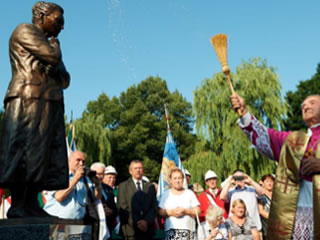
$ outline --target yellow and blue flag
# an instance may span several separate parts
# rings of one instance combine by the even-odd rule
[[[75,133],[75,127],[71,121],[69,127],[69,132],[67,138],[66,137],[67,149],[68,155],[69,157],[70,153],[76,150]]]
[[[162,165],[159,178],[157,195],[157,199],[159,200],[163,192],[170,187],[170,180],[169,175],[172,168],[180,168],[185,175],[185,171],[183,167],[178,153],[176,147],[174,140],[170,131],[168,131],[163,157]],[[184,185],[185,189],[187,187],[186,180],[184,177]]]

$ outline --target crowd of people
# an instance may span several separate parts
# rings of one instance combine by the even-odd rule
[[[100,222],[99,226],[94,229],[98,239],[110,239],[115,231],[120,239],[154,239],[156,228],[163,230],[163,239],[226,239],[230,240],[247,239],[274,239],[315,239],[318,229],[314,227],[318,218],[318,208],[313,208],[313,200],[319,196],[313,192],[318,183],[316,174],[320,171],[319,162],[315,156],[317,150],[315,148],[319,142],[320,104],[320,96],[310,96],[303,102],[302,107],[304,121],[311,127],[307,135],[301,132],[279,132],[265,127],[247,111],[244,100],[237,95],[231,97],[233,109],[241,109],[243,115],[238,122],[241,128],[260,153],[278,161],[277,177],[272,173],[264,175],[258,183],[241,169],[237,169],[223,182],[213,170],[209,170],[204,174],[205,190],[198,183],[192,184],[190,171],[172,168],[169,177],[169,188],[165,190],[158,200],[156,197],[157,189],[156,183],[150,183],[144,172],[143,162],[139,160],[132,160],[128,170],[131,176],[116,187],[117,170],[112,166],[105,167],[103,163],[93,163],[88,170],[85,166],[85,154],[79,151],[72,152],[68,159],[69,175],[69,187],[62,190],[44,192],[45,199],[44,212],[40,215],[54,216],[67,219],[86,219]],[[298,157],[303,156],[303,164],[299,165]]]
[[[117,170],[112,166],[106,166],[102,163],[98,162],[92,164],[88,170],[85,166],[86,155],[79,151],[75,151],[70,154],[68,162],[69,168],[69,187],[63,190],[43,192],[45,199],[44,209],[49,215],[64,219],[80,219],[99,222],[99,226],[94,231],[98,239],[110,239],[114,236],[125,239],[152,239],[155,234],[155,229],[162,229],[164,239],[261,239],[265,236],[273,184],[274,176],[270,174],[263,176],[259,184],[254,181],[242,171],[238,169],[225,181],[222,188],[218,187],[220,180],[214,170],[208,170],[205,175],[205,183],[207,187],[203,192],[193,192],[189,170],[185,172],[178,168],[173,168],[170,173],[170,188],[165,191],[157,201],[156,194],[156,184],[150,182],[144,174],[143,162],[138,160],[131,161],[128,169],[131,176],[125,181],[116,186]],[[184,187],[184,179],[188,178],[188,187]]]
[[[69,173],[69,187],[63,190],[51,191],[43,191],[42,196],[44,197],[43,208],[49,217],[57,217],[63,219],[83,220],[90,223],[97,222],[98,227],[92,229],[96,239],[112,239],[112,237],[127,239],[154,239],[156,229],[163,233],[162,238],[167,239],[262,239],[266,236],[266,229],[274,180],[274,176],[270,174],[263,176],[259,184],[254,181],[246,174],[238,169],[222,183],[222,188],[218,187],[220,180],[216,173],[212,170],[208,170],[205,174],[206,189],[201,192],[195,192],[192,187],[198,184],[191,184],[191,175],[188,170],[184,171],[178,168],[173,168],[170,173],[170,188],[165,190],[157,201],[157,184],[149,182],[148,178],[144,175],[144,166],[141,160],[132,160],[128,170],[131,176],[127,180],[116,185],[117,171],[113,166],[106,166],[99,162],[93,163],[90,168],[86,168],[86,155],[78,150],[70,153],[68,161]]]
[[[86,155],[79,151],[74,151],[68,157],[65,140],[63,90],[70,85],[70,77],[63,62],[58,35],[64,27],[64,10],[57,4],[41,1],[34,4],[32,11],[32,23],[18,25],[10,37],[9,52],[12,76],[4,101],[5,110],[3,130],[0,147],[0,188],[9,188],[11,195],[11,206],[6,214],[8,218],[23,218],[40,217],[82,220],[92,223],[94,239],[110,239],[114,230],[125,239],[150,239],[154,237],[156,227],[163,225],[165,239],[255,239],[279,239],[283,240],[298,239],[320,239],[320,158],[320,95],[311,95],[302,102],[302,118],[309,131],[279,131],[266,127],[248,111],[244,99],[235,93],[231,97],[232,107],[240,116],[238,123],[241,129],[258,152],[278,162],[276,178],[271,174],[264,175],[258,185],[242,169],[237,169],[218,187],[219,179],[213,168],[205,173],[206,190],[202,191],[199,184],[194,187],[190,184],[191,173],[175,168],[171,169],[169,188],[161,195],[160,199],[156,199],[156,184],[151,184],[144,175],[143,162],[134,159],[129,166],[130,178],[116,186],[117,170],[112,166],[105,167],[103,163],[93,163],[88,170],[85,163]],[[39,191],[45,207],[38,203]],[[184,187],[184,177],[189,185]]]
[[[213,170],[208,170],[205,175],[205,183],[208,188],[201,193],[197,192],[198,206],[200,207],[199,220],[197,228],[189,228],[189,232],[197,231],[197,239],[248,239],[266,239],[267,223],[272,195],[273,184],[275,179],[273,174],[268,174],[263,176],[259,184],[254,181],[240,169],[236,169],[222,184],[222,188],[218,187],[219,178]],[[165,239],[183,239],[181,238],[171,238],[169,237]],[[191,177],[189,173],[189,178]]]

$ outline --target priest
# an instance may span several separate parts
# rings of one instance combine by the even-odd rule
[[[272,240],[279,239],[283,240],[298,239],[320,239],[320,173],[320,148],[319,144],[320,134],[320,95],[313,95],[306,98],[301,105],[302,109],[302,118],[308,127],[308,131],[278,131],[266,127],[249,112],[246,106],[244,99],[235,93],[231,98],[232,107],[236,112],[240,109],[243,114],[238,121],[239,126],[258,151],[267,157],[278,162],[276,177],[268,225],[268,233],[267,238]]]

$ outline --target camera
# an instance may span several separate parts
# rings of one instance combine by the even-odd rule
[[[89,177],[89,179],[93,179],[92,178],[96,177],[96,171],[92,170],[89,168],[85,168],[85,175]]]
[[[244,176],[233,176],[233,178],[235,181],[240,180],[244,180]]]

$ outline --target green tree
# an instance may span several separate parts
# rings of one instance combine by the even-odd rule
[[[94,162],[101,162],[107,164],[105,165],[113,164],[111,158],[112,153],[111,152],[111,143],[108,129],[104,127],[101,116],[86,115],[80,119],[76,120],[74,123],[76,133],[75,134],[75,139],[78,150],[85,152],[87,156],[86,159],[86,165],[89,166]]]
[[[299,83],[296,91],[288,91],[285,97],[286,100],[288,104],[288,117],[285,122],[285,126],[286,130],[298,130],[302,128],[308,128],[305,124],[302,119],[301,105],[305,98],[310,95],[319,95],[320,93],[320,64],[317,65],[316,73],[309,80],[301,81]]]
[[[188,160],[183,162],[183,164],[184,168],[188,169],[192,177],[191,178],[191,183],[198,183],[203,187],[205,187],[205,182],[204,180],[205,174],[208,170],[212,170],[213,169],[219,177],[224,175],[222,174],[224,174],[222,170],[221,161],[217,161],[218,157],[213,151],[207,150],[209,151],[205,151],[197,152],[191,156]],[[221,180],[220,178],[219,181]]]
[[[100,116],[103,126],[110,130],[110,136],[112,152],[112,161],[115,165],[119,174],[120,181],[128,177],[128,166],[131,160],[136,159],[146,160],[146,168],[145,175],[153,180],[158,178],[155,172],[150,166],[160,166],[156,173],[159,174],[163,154],[167,131],[164,109],[164,104],[167,103],[170,116],[170,126],[181,158],[185,159],[194,153],[194,142],[196,139],[192,132],[193,121],[192,114],[192,106],[178,91],[170,92],[165,81],[158,77],[151,76],[139,83],[128,88],[126,92],[122,92],[119,98],[115,97],[111,99],[104,93],[100,95],[96,101],[90,101],[82,117],[91,116]]]
[[[210,79],[205,79],[202,83],[201,87],[194,90],[194,112],[196,119],[196,130],[199,136],[208,141],[210,152],[204,153],[198,153],[190,158],[190,165],[198,165],[197,161],[202,161],[203,169],[202,174],[204,174],[206,169],[210,166],[219,174],[221,179],[225,178],[237,168],[243,169],[247,174],[256,179],[260,177],[265,173],[273,172],[275,166],[273,162],[266,159],[250,146],[249,142],[238,126],[237,121],[238,117],[232,109],[230,101],[230,91],[225,77],[221,72],[215,75]],[[235,89],[239,95],[245,98],[249,110],[255,117],[261,121],[268,127],[278,129],[283,127],[283,119],[286,114],[286,105],[283,101],[281,95],[281,88],[278,75],[275,73],[275,69],[267,65],[266,61],[258,58],[254,58],[246,62],[244,61],[241,65],[236,68],[236,73],[231,75]],[[192,167],[191,173],[196,170]]]
[[[151,160],[147,157],[144,157],[143,159],[145,175],[148,176],[149,180],[152,182],[158,182],[159,175],[161,168],[161,164],[155,161]]]

